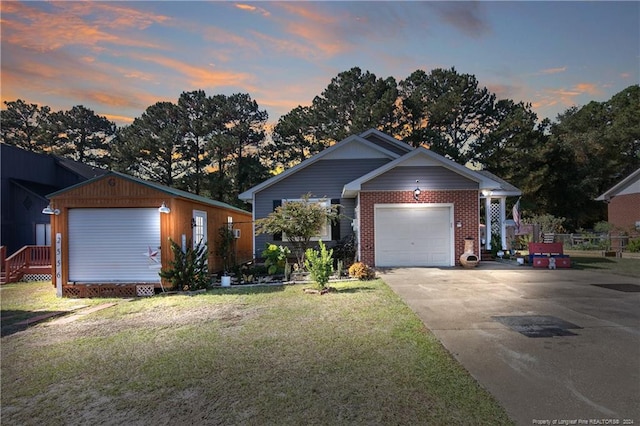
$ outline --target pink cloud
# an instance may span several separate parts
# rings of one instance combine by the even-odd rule
[[[537,73],[540,74],[547,75],[561,73],[566,71],[568,67],[564,66],[562,67],[550,68],[541,70]]]
[[[251,12],[256,12],[261,14],[264,16],[270,16],[270,12],[265,9],[251,5],[238,3],[239,4],[235,4],[235,7],[239,9]]]
[[[586,93],[594,96],[602,94],[601,93],[601,91],[596,84],[590,83],[579,83],[574,86],[575,90],[581,94]]]
[[[99,45],[110,44],[121,46],[132,46],[148,48],[160,48],[154,41],[146,41],[141,37],[128,37],[123,31],[129,29],[141,30],[153,24],[165,22],[170,18],[108,3],[62,2],[50,3],[55,8],[50,12],[31,7],[24,3],[13,1],[2,3],[3,42],[38,51],[56,50],[68,45],[81,45],[95,47]],[[97,11],[99,18],[91,18]]]
[[[190,65],[181,61],[162,56],[157,55],[155,56],[137,56],[138,59],[154,63],[175,71],[185,77],[191,86],[198,88],[203,88],[225,86],[230,86],[251,87],[248,83],[252,78],[251,74],[246,73],[227,71],[213,71],[203,67]]]

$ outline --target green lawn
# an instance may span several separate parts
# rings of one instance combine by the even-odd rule
[[[572,264],[572,268],[582,270],[591,270],[608,271],[614,274],[635,277],[640,277],[640,259],[607,257],[595,255],[591,253],[582,253],[579,251],[571,251],[570,254]]]
[[[338,291],[324,296],[303,294],[301,286],[218,289],[194,296],[173,295],[126,301],[64,325],[42,323],[2,337],[2,424],[176,424],[319,425],[512,424],[498,403],[459,365],[413,313],[381,280],[335,284]],[[1,287],[2,310],[33,311],[31,300],[21,295],[54,292],[50,285],[21,283]],[[39,309],[54,310],[66,306],[105,301],[47,299],[52,306],[35,297]]]

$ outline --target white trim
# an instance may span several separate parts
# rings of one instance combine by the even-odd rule
[[[62,271],[63,267],[62,244],[62,233],[56,233],[55,248],[55,268],[56,274],[55,278],[56,288],[56,297],[62,297]]]
[[[192,217],[194,221],[194,225],[192,229],[192,245],[194,249],[202,243],[207,243],[208,239],[208,220],[207,213],[208,212],[194,209],[192,212]],[[201,228],[201,234],[200,236],[199,228]]]
[[[408,144],[374,128],[371,128],[359,134],[359,136],[365,139],[371,135],[374,135],[407,152],[413,151],[413,147]]]
[[[501,240],[502,250],[506,250],[508,246],[507,247],[506,232],[506,198],[501,196],[500,201],[500,218],[501,236]]]
[[[257,185],[238,195],[239,200],[248,202],[254,199],[253,195],[297,172],[332,154],[337,150],[348,144],[356,142],[357,143],[363,144],[372,149],[378,151],[384,156],[392,160],[398,158],[399,155],[357,135],[352,135],[296,165],[273,177]]]
[[[415,163],[414,157],[418,156],[422,156],[427,165],[440,165],[462,176],[479,183],[480,188],[500,188],[500,183],[474,171],[456,163],[438,154],[423,147],[419,147],[408,153],[372,171],[357,179],[346,184],[343,188],[342,198],[353,198],[361,189],[362,184],[386,172],[407,162]]]
[[[640,167],[638,169],[595,199],[597,201],[607,201],[619,194],[623,190],[628,186],[634,182],[640,179]]]
[[[449,264],[446,266],[455,266],[455,249],[454,210],[455,208],[454,203],[375,203],[373,207],[374,213],[374,222],[373,227],[375,233],[378,221],[378,211],[382,209],[423,209],[448,208],[449,212],[449,231],[448,235],[449,241]],[[378,237],[376,233],[374,237],[374,260],[376,265],[379,265],[378,252]]]

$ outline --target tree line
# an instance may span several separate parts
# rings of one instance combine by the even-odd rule
[[[6,108],[0,112],[2,142],[37,152],[49,152],[100,167],[106,167],[244,207],[236,195],[270,176],[294,165],[352,134],[375,128],[403,140],[414,147],[424,146],[459,163],[489,170],[523,190],[522,205],[524,215],[549,214],[567,218],[566,225],[569,229],[588,227],[605,217],[606,207],[593,199],[640,166],[640,86],[632,85],[604,102],[591,102],[584,106],[568,108],[553,121],[538,118],[530,104],[497,98],[472,75],[460,73],[455,69],[417,70],[399,83],[392,77],[382,78],[356,67],[337,75],[309,106],[298,106],[280,118],[271,130],[267,131],[268,115],[249,94],[208,95],[202,90],[183,92],[176,102],[159,102],[150,106],[129,125],[120,127],[82,106],[59,112],[20,100],[5,102]]]

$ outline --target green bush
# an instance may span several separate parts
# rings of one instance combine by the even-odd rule
[[[311,278],[317,285],[319,289],[324,289],[329,280],[329,279],[333,272],[333,249],[328,250],[321,240],[319,244],[320,251],[312,249],[307,249],[305,253],[305,259],[304,264],[310,274]]]
[[[163,278],[171,282],[175,290],[190,291],[208,288],[210,279],[207,266],[208,250],[206,243],[200,244],[195,248],[192,248],[191,242],[188,242],[185,252],[181,247],[170,238],[171,248],[174,258],[170,263],[170,268],[160,271],[159,275]]]
[[[640,238],[636,238],[638,239],[634,239],[630,240],[626,248],[628,249],[626,250],[633,253],[637,253],[640,252]]]
[[[272,244],[267,243],[266,249],[262,251],[262,256],[267,259],[265,261],[265,265],[268,269],[268,273],[272,275],[278,273],[283,273],[285,269],[285,266],[288,256],[291,252],[289,248],[285,246]]]

